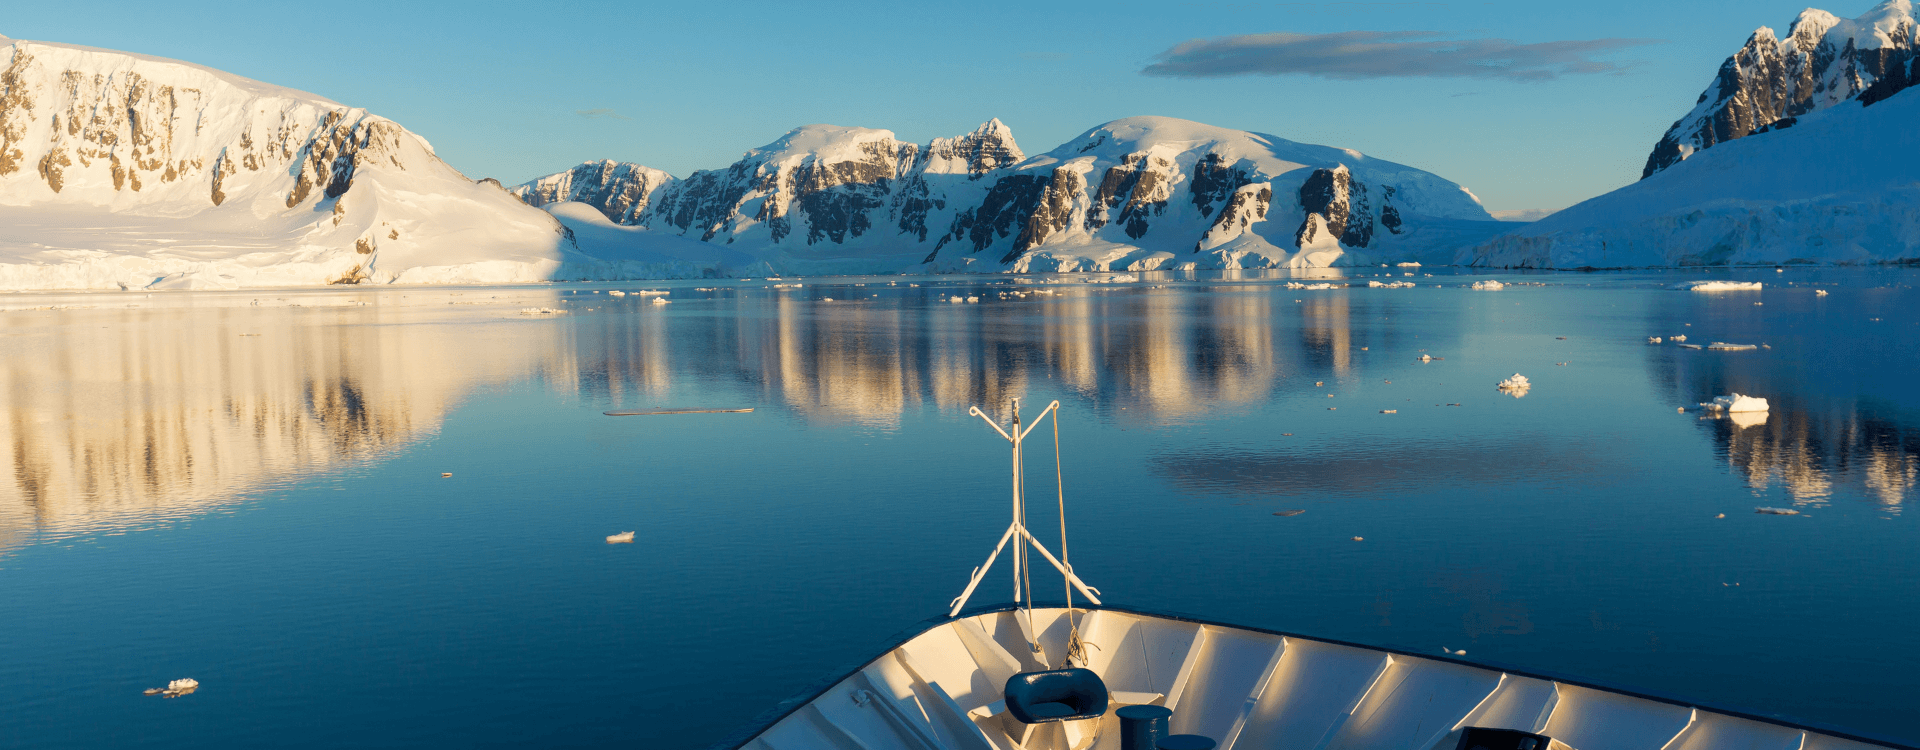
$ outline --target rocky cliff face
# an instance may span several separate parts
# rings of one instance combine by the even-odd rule
[[[410,270],[498,260],[521,269],[558,259],[561,224],[492,187],[475,184],[437,158],[428,142],[391,121],[320,97],[177,61],[76,46],[0,39],[0,222],[13,230],[0,239],[0,287],[145,287],[166,276],[213,286],[391,281]],[[73,228],[89,222],[128,228],[89,235]],[[192,236],[192,248],[147,237]],[[396,191],[415,197],[396,201]]]
[[[567,171],[548,176],[508,189],[511,193],[533,207],[544,207],[558,202],[573,201],[593,206],[614,223],[631,225],[650,205],[654,195],[674,180],[670,175],[660,170],[630,163],[603,160],[586,162]]]
[[[1643,180],[1702,150],[1727,141],[1793,126],[1802,115],[1854,100],[1877,101],[1908,85],[1916,48],[1916,25],[1910,0],[1887,0],[1858,18],[1845,21],[1821,10],[1807,9],[1797,17],[1782,40],[1768,27],[1758,28],[1742,48],[1727,59],[1689,114],[1675,122],[1650,153],[1643,171]]]
[[[1107,123],[1041,156],[1025,159],[1005,126],[995,119],[968,135],[919,145],[898,141],[888,131],[822,126],[802,127],[723,170],[703,171],[654,190],[642,210],[604,212],[616,221],[741,248],[798,269],[811,261],[847,260],[839,269],[1021,270],[1264,266],[1374,261],[1376,255],[1405,259],[1426,249],[1415,225],[1449,224],[1448,236],[1495,232],[1456,224],[1492,221],[1469,192],[1432,174],[1341,150],[1168,118],[1142,117]],[[567,193],[561,185],[595,184],[587,196],[647,194],[633,177],[583,180],[580,174],[614,174],[596,161],[513,189],[531,202]],[[1313,215],[1330,234],[1331,246],[1302,236]],[[1268,224],[1276,210],[1289,225]],[[1303,252],[1311,243],[1322,252],[1309,258]]]
[[[987,189],[986,179],[1024,158],[1006,126],[995,119],[964,136],[934,140],[925,146],[896,140],[890,131],[820,125],[798,128],[770,145],[753,150],[727,169],[703,171],[662,186],[647,207],[615,220],[706,241],[753,247],[777,247],[799,256],[828,257],[853,246],[870,248],[881,243],[910,248],[927,241],[931,233],[948,225],[958,204],[976,202]]]

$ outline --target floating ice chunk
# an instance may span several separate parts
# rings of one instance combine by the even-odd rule
[[[965,298],[967,303],[978,303],[978,296],[969,296]]]
[[[1757,507],[1755,512],[1759,514],[1784,515],[1799,515],[1800,511],[1786,508],[1764,507]]]
[[[1297,282],[1288,282],[1285,288],[1290,289],[1317,290],[1328,290],[1336,288],[1332,283],[1319,283],[1309,284]]]
[[[833,298],[829,297],[823,297],[820,301],[826,302],[830,302],[834,301]]]
[[[1662,343],[1663,338],[1659,337],[1648,337],[1647,342],[1651,344],[1657,344]]]
[[[1769,405],[1766,399],[1748,396],[1736,393],[1725,396],[1715,397],[1712,401],[1700,403],[1700,406],[1711,411],[1722,411],[1730,413],[1749,412],[1765,412],[1769,410]]]
[[[1683,343],[1679,345],[1682,348],[1699,350],[1700,349],[1704,349],[1704,346],[1695,344],[1687,344]]]
[[[1496,280],[1487,280],[1473,283],[1471,288],[1475,290],[1498,290],[1503,289],[1506,285]]]
[[[1674,335],[1669,338],[1675,342],[1684,342],[1687,340],[1687,336],[1683,334],[1681,335]]]
[[[1676,289],[1703,292],[1738,291],[1754,291],[1761,290],[1764,285],[1760,282],[1745,282],[1718,280],[1693,281],[1676,284],[1672,288]]]
[[[523,308],[520,312],[527,315],[557,315],[566,314],[565,310],[541,307],[535,308]]]
[[[605,537],[608,544],[631,543],[634,541],[635,531],[627,531]]]
[[[625,291],[616,290],[612,290],[607,293],[611,296],[618,297],[622,297],[626,295]]]
[[[1383,282],[1376,280],[1371,280],[1367,283],[1369,287],[1386,288],[1411,288],[1416,285],[1412,282],[1397,281],[1393,282]]]
[[[1820,289],[1815,289],[1816,296],[1826,296],[1829,294],[1826,290]]]
[[[666,295],[670,293],[668,290],[640,290],[633,293],[640,296],[645,296]],[[791,286],[799,286],[797,283]]]
[[[199,686],[198,680],[190,678],[171,680],[166,688],[150,688],[145,690],[143,694],[150,695],[158,694],[168,698],[175,698],[195,692]]]
[[[965,298],[958,296],[954,296],[949,299],[953,303],[961,303],[965,302]]]
[[[1275,512],[1271,515],[1284,517],[1288,517],[1302,514],[1306,512],[1304,509],[1290,509]]]
[[[1706,347],[1711,350],[1753,350],[1759,348],[1755,345],[1720,342],[1712,342]]]
[[[1424,363],[1433,361],[1435,358],[1430,355],[1426,354],[1422,354],[1418,359]]]
[[[1421,264],[1417,262],[1403,262],[1396,264],[1399,267],[1414,267],[1416,268],[1421,266]]]
[[[1503,390],[1522,390],[1530,388],[1530,382],[1526,377],[1517,373],[1510,377],[1500,382],[1497,387]]]
[[[652,299],[652,305],[663,305],[671,303],[671,300],[657,296]]]

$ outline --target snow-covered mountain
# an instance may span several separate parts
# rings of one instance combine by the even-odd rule
[[[1840,21],[1815,9],[1802,13],[1785,43],[1776,43],[1764,27],[1725,67],[1698,107],[1661,144],[1681,143],[1680,158],[1661,163],[1658,149],[1643,180],[1549,216],[1460,254],[1456,262],[1505,267],[1599,268],[1725,264],[1898,262],[1920,259],[1920,128],[1920,94],[1906,89],[1914,79],[1914,25],[1908,0],[1889,0],[1855,21]],[[1675,132],[1701,134],[1674,139]]]
[[[516,200],[490,181],[476,184],[440,160],[426,141],[390,120],[304,92],[278,87],[183,62],[115,51],[0,38],[0,276],[0,288],[208,288],[365,282],[530,281],[565,275],[695,274],[707,269],[658,260],[652,249],[626,245],[582,249],[561,222]]]
[[[1919,37],[1910,0],[1886,0],[1856,19],[1844,20],[1824,11],[1808,8],[1792,22],[1784,39],[1764,25],[1755,31],[1742,48],[1727,58],[1690,113],[1673,124],[1650,153],[1642,174],[1642,180],[1709,147],[1756,133],[1793,127],[1800,116],[1858,99],[1878,82],[1880,88],[1867,99],[1883,98],[1908,84]]]
[[[1426,172],[1339,149],[1164,117],[1135,117],[1104,124],[1043,155],[1026,159],[1007,126],[995,119],[966,135],[920,145],[898,141],[890,131],[820,125],[799,128],[728,167],[661,183],[662,173],[632,164],[593,161],[512,189],[531,205],[564,198],[594,205],[611,220],[734,247],[788,272],[938,270],[1011,271],[1319,266],[1444,257],[1502,229],[1465,188]]]

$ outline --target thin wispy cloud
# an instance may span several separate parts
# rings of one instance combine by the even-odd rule
[[[597,108],[589,109],[575,110],[574,114],[587,119],[606,119],[631,120],[632,118],[622,115],[610,108]]]
[[[1422,31],[1350,31],[1324,34],[1268,33],[1190,40],[1161,53],[1140,73],[1151,76],[1189,78],[1213,78],[1252,75],[1306,75],[1338,79],[1405,77],[1463,77],[1543,82],[1564,76],[1621,73],[1634,63],[1596,58],[1629,49],[1663,42],[1655,39],[1618,38],[1521,43],[1499,38],[1444,39],[1445,33]]]

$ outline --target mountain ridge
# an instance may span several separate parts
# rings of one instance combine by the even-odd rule
[[[1043,154],[1026,157],[1004,123],[993,118],[968,134],[920,145],[898,141],[890,131],[827,125],[801,126],[723,169],[702,170],[662,185],[581,180],[577,175],[666,175],[633,163],[591,162],[510,188],[533,206],[564,197],[596,205],[610,220],[759,252],[777,267],[949,271],[1126,270],[1311,266],[1425,258],[1495,234],[1500,228],[1469,190],[1426,172],[1343,149],[1163,117],[1133,117],[1104,123]],[[605,197],[647,194],[643,210]]]

